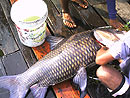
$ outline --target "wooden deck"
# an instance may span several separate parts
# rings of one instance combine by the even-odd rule
[[[48,43],[44,43],[44,44],[38,47],[34,48],[30,48],[23,45],[21,43],[18,36],[15,26],[10,17],[10,13],[11,5],[15,0],[0,0],[0,76],[7,75],[13,75],[21,73],[28,69],[31,66],[38,60],[49,52]],[[89,5],[88,9],[84,9],[80,7],[74,3],[71,2],[69,7],[71,11],[71,15],[74,17],[75,21],[78,26],[75,30],[70,30],[65,27],[64,26],[62,22],[61,13],[61,7],[59,1],[60,0],[44,0],[46,3],[48,7],[49,13],[48,17],[46,21],[48,25],[48,27],[47,34],[58,35],[56,34],[61,35],[65,37],[71,36],[72,34],[77,33],[84,31],[90,30],[97,27],[109,25],[108,22],[108,17],[107,8],[105,0],[88,0],[89,4]],[[49,88],[46,98],[79,98],[79,93],[71,84],[71,80],[69,80],[55,86]],[[122,23],[126,23],[130,18],[130,6],[129,1],[123,0],[117,0],[116,5],[118,14],[118,18]],[[88,90],[89,96],[84,97],[87,98],[96,98],[95,95],[95,91],[91,89],[94,88],[93,83],[94,82],[89,82],[88,86]],[[0,98],[9,98],[9,91],[4,89],[0,88]],[[26,98],[33,98],[32,94],[30,93],[29,93]],[[40,50],[42,51],[37,51]]]

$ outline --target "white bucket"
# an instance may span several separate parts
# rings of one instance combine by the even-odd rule
[[[46,24],[45,20],[46,20],[48,15],[48,11],[47,6],[45,2],[41,0],[20,0],[16,2],[12,5],[11,12],[11,18],[15,24],[17,29],[20,40],[23,44],[29,47],[35,47],[40,45],[44,42],[46,35]]]

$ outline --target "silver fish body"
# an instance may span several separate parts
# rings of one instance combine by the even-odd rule
[[[35,74],[39,74],[37,81],[41,81],[42,80],[44,86],[47,86],[56,84],[70,78],[74,76],[79,69],[81,67],[85,67],[95,61],[96,52],[100,47],[98,43],[86,32],[87,33],[84,33],[76,34],[72,36],[67,40],[65,39],[66,41],[63,40],[64,43],[61,45],[57,45],[57,47],[52,51],[44,57],[43,58],[43,59],[38,62],[40,63],[36,63],[35,67],[36,66],[39,65],[40,67],[39,71],[30,77],[30,79],[32,78],[36,78]],[[36,68],[33,68],[34,71]],[[32,71],[28,72],[31,73]],[[40,72],[41,71],[43,72]]]
[[[91,31],[87,31],[89,32],[84,32],[76,34],[67,39],[62,40],[53,50],[40,60],[23,73],[15,76],[17,77],[11,80],[16,80],[21,83],[15,83],[17,84],[21,84],[22,86],[18,85],[21,87],[24,85],[25,86],[24,88],[28,89],[28,88],[37,83],[40,83],[43,87],[47,87],[51,85],[54,85],[58,83],[73,77],[76,75],[78,70],[82,67],[87,67],[87,66],[95,61],[96,53],[96,52],[100,47],[100,46],[91,35]],[[7,76],[5,77],[0,77],[0,83],[1,81],[0,87],[4,87],[5,84],[8,84],[6,83],[2,83],[2,81],[6,81],[11,76]],[[26,92],[23,93],[25,94],[17,95],[18,96],[25,96]],[[15,94],[14,94],[12,98],[17,98]],[[20,98],[24,98],[22,97],[17,97]],[[18,92],[19,90],[15,91]],[[9,89],[11,88],[6,88]]]

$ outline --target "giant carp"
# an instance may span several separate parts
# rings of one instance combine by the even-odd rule
[[[47,90],[48,86],[55,85],[58,83],[59,83],[68,79],[73,78],[73,82],[79,85],[81,92],[80,97],[82,98],[84,97],[86,93],[87,79],[86,67],[90,64],[94,62],[95,62],[96,52],[97,51],[100,49],[100,46],[93,37],[92,34],[94,32],[90,31],[86,31],[88,32],[84,32],[78,33],[73,35],[68,38],[65,38],[51,37],[52,41],[54,38],[54,40],[58,39],[57,42],[59,42],[55,45],[54,46],[53,50],[50,52],[40,60],[38,61],[32,66],[24,72],[20,74],[16,75],[8,76],[4,76],[0,77],[0,87],[3,88],[8,89],[10,92],[10,98],[24,98],[30,88],[35,98],[44,98],[45,95]]]

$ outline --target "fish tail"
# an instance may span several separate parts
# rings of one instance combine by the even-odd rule
[[[17,79],[17,75],[13,75],[15,76],[4,76],[0,77],[0,88],[4,88],[9,90],[10,92],[10,98],[24,98],[28,90],[26,86],[25,88],[25,85],[21,84],[21,82]]]
[[[34,97],[35,98],[44,98],[46,94],[47,90],[48,87],[43,87],[42,85],[36,84],[30,87],[32,93]]]

